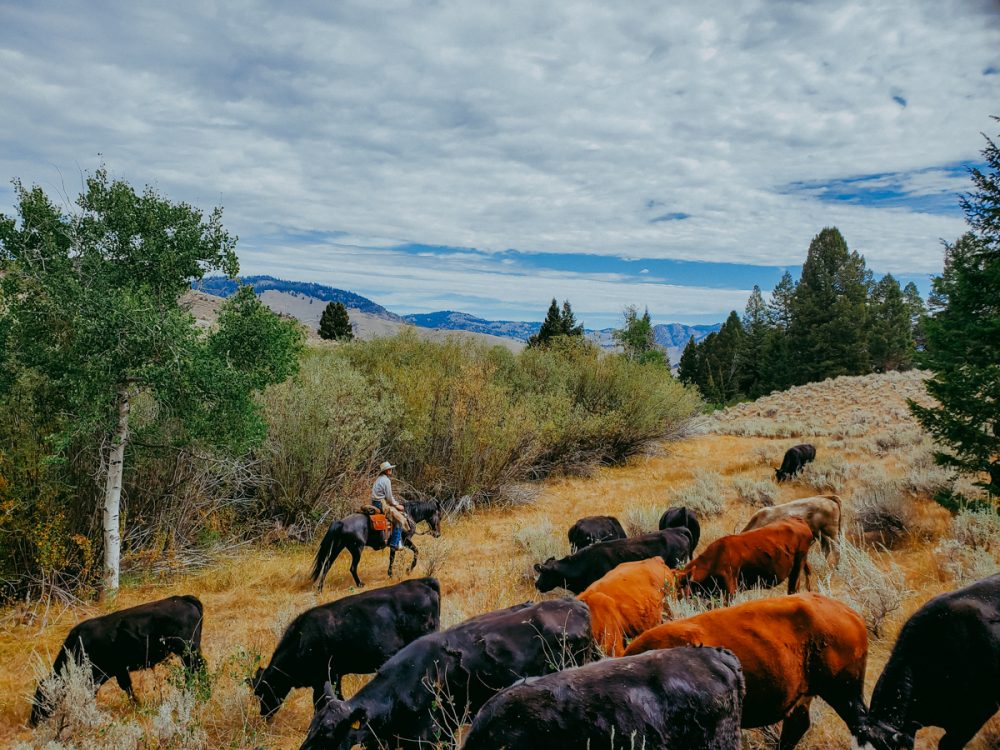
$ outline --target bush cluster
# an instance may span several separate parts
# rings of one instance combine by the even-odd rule
[[[620,462],[680,433],[702,406],[694,390],[678,383],[665,369],[606,353],[581,339],[562,339],[519,353],[457,339],[429,343],[406,331],[398,336],[307,351],[296,376],[263,392],[259,402],[268,430],[264,443],[239,456],[178,439],[180,432],[170,413],[138,398],[133,413],[133,435],[125,461],[123,570],[162,570],[207,560],[204,550],[236,538],[266,534],[272,538],[305,538],[322,520],[345,515],[365,501],[379,461],[392,459],[403,496],[428,496],[474,508],[508,500],[522,491],[523,483],[557,472],[580,474],[598,465]],[[101,467],[97,441],[83,435],[79,446],[64,446],[57,462],[44,436],[57,432],[33,406],[46,395],[26,381],[0,407],[0,446],[0,486],[0,578],[7,586],[0,596],[24,595],[51,585],[74,589],[99,577]]]

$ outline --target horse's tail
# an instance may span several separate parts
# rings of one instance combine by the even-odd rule
[[[335,552],[339,554],[339,539],[342,528],[342,523],[338,520],[331,524],[322,541],[315,558],[311,574],[311,579],[313,583],[317,582],[321,575],[328,559],[333,555],[335,558]]]

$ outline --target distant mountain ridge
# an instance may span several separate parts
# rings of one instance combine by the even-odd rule
[[[370,299],[352,292],[316,283],[285,280],[266,275],[256,275],[230,279],[223,276],[209,276],[191,286],[196,290],[221,297],[228,297],[235,293],[240,284],[251,285],[258,296],[269,290],[309,297],[325,302],[340,302],[350,309],[356,309],[371,315],[398,322],[403,322],[402,317],[388,310]]]
[[[316,283],[284,280],[268,275],[255,275],[232,279],[222,276],[209,276],[191,286],[195,290],[220,297],[228,297],[235,293],[240,284],[251,285],[258,296],[274,293],[323,302],[342,302],[346,307],[393,323],[414,325],[420,328],[481,334],[525,342],[540,329],[541,321],[488,320],[463,312],[450,310],[401,316],[392,312],[370,299],[356,293]],[[720,329],[722,323],[691,326],[679,323],[664,323],[653,326],[656,342],[668,350],[672,362],[676,362],[680,352],[692,336],[697,342],[712,332]],[[312,325],[320,310],[308,313],[297,308],[304,304],[286,296],[284,305],[271,300],[278,311],[293,315]],[[616,345],[613,336],[614,328],[586,329],[586,335],[602,347],[612,350]]]

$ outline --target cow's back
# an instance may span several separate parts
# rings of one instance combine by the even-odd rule
[[[675,595],[676,590],[673,571],[658,557],[646,560],[623,563],[589,586],[579,597],[590,609],[593,632],[603,652],[608,655],[620,656],[624,649],[624,637],[630,637],[653,627],[661,621],[666,605],[666,599]]]
[[[758,727],[778,722],[804,696],[815,694],[816,688],[840,682],[863,682],[867,656],[867,633],[863,618],[841,602],[815,594],[808,593],[755,601],[715,610],[681,620],[665,623],[638,636],[626,650],[626,655],[642,653],[654,649],[691,645],[717,646],[731,650],[742,663],[747,686],[743,718],[743,727]]]
[[[739,662],[731,653],[722,650],[685,648],[604,661],[530,680],[503,691],[485,705],[475,719],[465,741],[464,750],[493,750],[542,747],[603,748],[610,750],[692,748],[711,750],[737,750],[740,746],[739,721],[743,684]]]

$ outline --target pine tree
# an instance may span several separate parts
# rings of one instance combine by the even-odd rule
[[[873,368],[879,372],[907,369],[911,366],[915,350],[913,338],[910,311],[899,284],[891,274],[887,274],[873,287],[869,311],[870,319],[870,331],[869,352]]]
[[[328,340],[348,341],[354,338],[353,329],[350,322],[348,311],[342,302],[332,301],[325,307],[320,319],[318,333],[321,338]]]
[[[577,323],[568,300],[564,301],[561,310],[556,299],[553,298],[544,320],[537,334],[532,335],[528,341],[528,347],[543,346],[557,336],[582,336],[584,332],[582,325]]]
[[[685,383],[698,386],[701,375],[700,348],[692,335],[682,352],[678,365],[678,378]]]
[[[769,329],[765,345],[765,351],[760,390],[765,393],[774,390],[784,390],[793,384],[793,364],[790,345],[789,330],[791,323],[791,308],[796,286],[790,272],[786,271],[772,292],[771,298],[767,306]]]
[[[935,454],[938,462],[981,479],[980,484],[993,496],[1000,496],[1000,150],[989,137],[983,154],[987,170],[971,169],[970,174],[975,189],[962,197],[961,204],[971,231],[947,247],[943,274],[933,280],[932,313],[924,322],[926,346],[922,361],[934,374],[926,383],[927,391],[938,402],[939,406],[923,407],[911,401],[910,408],[922,425],[947,449]]]
[[[743,356],[744,332],[740,318],[736,312],[732,311],[718,332],[710,333],[699,346],[703,367],[703,379],[699,384],[706,399],[713,403],[720,404],[729,403],[741,397],[739,371],[740,363]]]
[[[562,310],[560,316],[560,331],[562,335],[571,336],[582,336],[584,332],[583,324],[578,324],[572,311],[569,301],[565,300],[562,306]]]
[[[765,387],[765,368],[769,338],[771,331],[767,305],[764,301],[759,286],[755,285],[746,306],[742,322],[745,336],[741,366],[741,393],[752,398],[756,398],[766,392]]]
[[[911,281],[902,289],[910,320],[911,333],[916,351],[921,352],[925,349],[925,339],[923,329],[923,322],[927,312],[926,306],[915,283]]]
[[[794,375],[796,382],[803,383],[841,375],[861,374],[869,371],[867,303],[872,273],[867,270],[863,256],[849,250],[841,233],[835,228],[824,228],[811,242],[800,280],[792,297],[789,344],[795,355]]]

